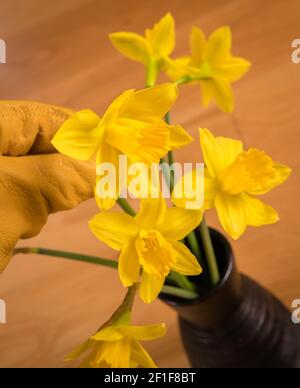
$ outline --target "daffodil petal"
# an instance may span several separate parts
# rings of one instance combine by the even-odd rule
[[[245,206],[247,210],[247,222],[249,226],[259,227],[258,226],[273,224],[280,220],[277,211],[270,206],[261,201],[246,194],[243,194],[242,196]]]
[[[139,229],[133,217],[126,214],[114,212],[107,212],[96,215],[89,223],[89,226],[94,235],[100,240],[111,247],[111,248],[119,251],[133,238],[139,233]]]
[[[213,135],[207,128],[200,129],[200,140],[203,157],[206,165],[210,174],[213,178],[217,176],[224,168],[225,163],[224,162],[224,151],[214,135]]]
[[[242,78],[249,70],[251,66],[250,62],[242,58],[236,57],[232,57],[226,61],[216,68],[214,70],[215,75],[216,73],[217,78],[221,78],[225,79],[230,82],[235,82]]]
[[[178,149],[183,147],[192,142],[194,140],[193,139],[181,126],[177,125],[178,126],[173,126],[169,125],[168,127],[170,131],[170,135],[169,146],[170,150]]]
[[[214,137],[212,133],[207,129],[200,129],[200,139],[202,151],[205,163],[212,178],[214,178],[221,172],[231,165],[235,160],[239,154],[243,151],[243,147],[242,142],[228,138],[218,137],[219,138]]]
[[[138,341],[132,340],[131,349],[131,358],[139,367],[148,368],[157,368],[156,364],[154,362],[148,353],[144,348]]]
[[[167,210],[163,222],[157,225],[156,229],[162,234],[164,238],[168,239],[177,240],[181,240],[194,230],[200,223],[202,219],[203,215],[202,210],[189,210],[181,208],[171,208]]]
[[[128,170],[130,174],[128,177],[128,191],[136,198],[152,198],[158,197],[161,190],[160,186],[159,175],[160,172],[158,163],[155,167],[152,165],[150,170],[149,166],[142,163],[132,163],[128,162]]]
[[[230,166],[237,158],[243,151],[243,144],[241,141],[229,138],[221,137],[217,137],[217,141],[220,145],[222,150],[223,158],[222,165],[224,169]]]
[[[215,66],[216,66],[223,62],[230,56],[231,46],[231,42],[232,40],[230,27],[225,26],[219,28],[213,32],[210,36],[208,40],[207,54],[207,58],[208,62]]]
[[[196,66],[200,67],[203,62],[204,62],[207,49],[207,41],[204,33],[200,28],[196,27],[195,26],[192,30],[190,37],[190,44],[192,57],[191,60],[191,65]]]
[[[162,289],[165,281],[165,277],[160,277],[156,275],[149,274],[144,271],[143,270],[140,289],[140,296],[144,303],[149,304],[153,302],[158,296]]]
[[[119,160],[120,152],[116,149],[112,147],[105,142],[104,141],[98,151],[96,163],[97,167],[97,174],[95,190],[95,198],[98,206],[101,211],[106,211],[111,209],[115,204],[118,197],[119,197],[126,185],[126,181],[119,181]]]
[[[218,183],[216,179],[212,178],[211,177],[207,169],[205,169],[204,178],[204,207],[206,210],[214,207],[214,203],[215,197],[218,191]]]
[[[93,346],[93,342],[89,339],[89,340],[85,342],[79,346],[72,352],[66,357],[65,357],[64,361],[67,362],[72,361],[78,358],[89,349]]]
[[[129,368],[130,363],[131,343],[131,339],[127,338],[118,341],[106,342],[103,343],[102,348],[99,353],[99,359],[96,361],[99,363],[104,361],[112,368]]]
[[[204,196],[203,173],[194,169],[184,175],[176,182],[172,195],[172,201],[175,206],[186,209],[202,210],[204,205]],[[201,189],[203,190],[201,193]]]
[[[52,140],[52,144],[59,152],[72,158],[85,161],[90,159],[96,152],[101,143],[103,131],[98,125],[100,122],[100,117],[94,112],[90,110],[83,110],[76,113],[67,120],[65,121]]]
[[[156,86],[139,91],[134,92],[133,97],[128,104],[122,116],[128,118],[133,118],[137,120],[143,120],[147,122],[149,118],[154,119],[159,119],[163,118],[165,114],[169,111],[176,101],[178,96],[178,86],[174,83],[165,83]]]
[[[276,173],[274,177],[275,178],[269,178],[265,183],[262,188],[256,189],[258,190],[250,190],[252,191],[248,194],[255,195],[262,195],[267,193],[276,187],[282,184],[288,179],[292,172],[291,168],[289,168],[289,167],[276,162],[274,162],[274,168]]]
[[[102,211],[107,211],[111,209],[116,204],[117,198],[118,197],[112,197],[100,198],[95,192],[95,197],[98,208]]]
[[[110,131],[111,130],[112,122],[122,116],[123,113],[126,109],[129,104],[130,106],[130,102],[133,98],[134,92],[133,88],[125,91],[120,95],[110,104],[105,113],[101,121],[101,126],[107,129],[107,125]],[[109,130],[108,133],[110,132]]]
[[[219,78],[215,78],[207,82],[211,83],[210,84],[211,92],[217,104],[222,111],[226,113],[231,113],[234,109],[234,101],[233,92],[230,83],[226,80]]]
[[[247,208],[243,199],[242,195],[230,196],[222,193],[216,194],[215,204],[220,222],[226,233],[230,235],[235,241],[240,238],[245,231],[247,227],[248,219],[248,215]]]
[[[132,240],[124,246],[121,252],[119,259],[119,274],[121,282],[125,287],[131,287],[134,283],[138,282],[140,274],[140,266],[135,246],[135,242],[136,241]]]
[[[155,26],[151,29],[146,30],[146,37],[152,48],[152,53],[157,57],[164,57],[169,55],[174,50],[175,44],[175,24],[173,16],[168,12],[159,22],[155,24]]]
[[[117,149],[114,148],[105,142],[103,142],[103,143],[99,149],[97,156],[96,163],[97,167],[101,164],[109,163],[113,165],[117,169],[119,166],[119,158],[120,154]]]
[[[164,220],[167,211],[167,207],[165,199],[160,196],[159,198],[149,198],[141,200],[140,211],[135,218],[136,222],[140,228],[145,229],[153,229]]]
[[[97,341],[117,341],[122,340],[124,336],[114,327],[113,326],[109,326],[105,328],[100,330],[99,332],[89,338],[92,340]]]
[[[116,354],[117,355],[118,353],[118,365],[115,366],[118,368],[129,368],[130,364],[131,350],[131,345],[132,341],[130,338],[126,338],[122,340],[120,344],[121,345],[120,348]]]
[[[130,32],[116,32],[118,33],[113,33],[109,35],[111,41],[115,48],[122,54],[130,59],[147,64],[149,60],[150,56],[150,50],[151,52],[150,46],[148,42],[145,38],[138,34]]]
[[[93,362],[93,361],[95,358],[97,353],[97,349],[95,349],[87,356],[79,366],[79,369],[89,369],[94,367]]]
[[[189,74],[190,74],[190,65],[189,67],[190,61],[190,57],[182,57],[174,60],[170,58],[166,58],[164,61],[164,69],[166,73],[171,80],[176,81],[180,79]]]
[[[166,325],[163,323],[159,324],[158,324],[143,326],[128,326],[120,327],[120,331],[125,335],[123,336],[128,336],[137,340],[146,341],[154,340],[162,337],[166,335],[167,329]]]
[[[202,103],[204,107],[207,107],[209,105],[213,98],[213,93],[211,85],[211,80],[205,80],[201,82],[201,91]]]
[[[177,262],[172,267],[173,270],[181,274],[188,276],[197,275],[201,274],[202,270],[200,265],[197,259],[190,251],[185,245],[180,242],[176,241],[173,241],[169,240],[171,244],[177,255]]]
[[[138,366],[138,363],[131,358],[130,360],[130,364],[129,368],[132,369],[138,368],[139,364]]]

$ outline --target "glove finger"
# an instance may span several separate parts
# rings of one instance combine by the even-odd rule
[[[0,196],[1,200],[0,207],[0,273],[4,270],[10,259],[14,248],[18,240],[34,237],[39,233],[46,222],[49,214],[74,208],[81,202],[93,197],[95,181],[95,168],[93,162],[81,162],[59,154],[52,154],[48,155],[36,155],[10,158],[0,157],[1,166],[0,177]]]
[[[0,157],[1,164],[0,179],[0,196],[1,200],[0,205],[0,272],[2,272],[10,260],[13,250],[17,242],[21,238],[32,237],[38,234],[47,219],[48,214],[46,210],[45,200],[38,191],[37,189],[32,186],[32,176],[22,176],[23,171],[21,167],[25,167],[21,158],[6,158]],[[3,159],[9,159],[17,160],[13,167],[11,162],[7,163]],[[13,173],[14,166],[16,169],[15,173]]]
[[[53,154],[49,155],[29,156],[26,158],[33,158],[39,171],[39,188],[48,205],[48,213],[54,213],[63,210],[72,209],[82,202],[93,197],[96,177],[94,163],[77,161],[68,157],[58,154]]]
[[[50,141],[60,127],[74,112],[69,109],[54,106],[31,101],[0,101],[0,155],[9,156],[20,156],[28,154],[43,154],[56,152]]]

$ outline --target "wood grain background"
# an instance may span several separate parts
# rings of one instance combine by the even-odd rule
[[[32,99],[76,108],[93,108],[101,114],[111,100],[127,88],[141,88],[144,83],[144,70],[138,63],[128,61],[114,50],[107,38],[110,32],[124,30],[141,32],[170,9],[177,21],[177,39],[176,56],[186,53],[190,28],[194,25],[200,26],[208,33],[222,25],[230,25],[233,32],[235,54],[249,59],[254,63],[249,75],[235,85],[236,109],[233,117],[222,113],[214,106],[204,110],[199,103],[200,97],[198,87],[184,87],[173,114],[173,121],[183,124],[191,134],[196,136],[198,127],[206,126],[217,134],[237,137],[240,130],[247,144],[264,149],[277,160],[292,166],[294,173],[288,183],[267,195],[266,200],[280,211],[281,222],[274,226],[252,229],[233,246],[240,269],[253,277],[269,288],[290,307],[292,300],[300,297],[299,229],[300,223],[299,186],[299,118],[300,66],[291,62],[291,41],[300,37],[300,0],[294,0],[169,0],[166,4],[159,0],[51,0],[3,0],[0,4],[0,38],[6,40],[8,63],[0,66],[0,99]],[[49,258],[19,256],[14,259],[0,280],[0,297],[7,302],[8,325],[0,325],[0,367],[64,367],[63,358],[76,345],[84,340],[107,318],[123,297],[124,291],[119,283],[117,273],[112,270]],[[75,210],[50,217],[48,224],[37,238],[20,244],[70,250],[116,258],[114,253],[99,243],[88,230],[86,221],[98,211],[92,199]],[[135,323],[166,321],[169,327],[168,335],[162,340],[148,344],[148,349],[161,367],[188,367],[178,334],[175,314],[159,302],[147,307],[138,301],[135,310]],[[198,142],[178,153],[178,159],[194,162],[201,161]],[[208,217],[211,224],[219,227],[213,211]]]

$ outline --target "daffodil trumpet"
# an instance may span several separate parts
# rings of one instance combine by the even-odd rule
[[[63,154],[72,158],[85,161],[90,160],[96,162],[97,173],[104,166],[109,164],[115,167],[117,176],[123,176],[119,170],[119,158],[123,156],[129,159],[129,169],[131,164],[141,163],[147,166],[160,162],[160,159],[172,150],[180,148],[189,143],[193,140],[180,125],[168,125],[163,119],[177,99],[178,95],[178,87],[173,83],[167,83],[139,91],[131,90],[126,91],[113,101],[102,118],[89,109],[79,111],[72,116],[63,124],[52,140],[54,147]],[[102,198],[95,193],[98,205],[103,211],[111,209],[122,192],[128,185],[128,181],[122,178],[111,196]],[[100,175],[97,179],[103,179]]]
[[[144,303],[150,303],[154,301],[161,291],[167,277],[172,270],[186,276],[199,275],[202,271],[197,259],[181,241],[199,225],[202,218],[202,211],[177,208],[168,208],[165,199],[161,197],[156,199],[142,199],[139,213],[134,217],[129,215],[115,212],[101,213],[94,217],[89,224],[91,230],[97,238],[108,245],[113,249],[120,252],[119,261],[119,275],[123,286],[128,287],[137,282],[141,282],[140,295]]]
[[[273,224],[279,220],[279,216],[276,210],[258,198],[282,184],[289,178],[291,171],[289,167],[275,161],[265,152],[255,148],[245,150],[242,142],[234,139],[214,136],[209,130],[204,128],[199,130],[201,147],[206,167],[205,174],[205,201],[202,210],[206,211],[215,208],[220,222],[226,233],[235,240],[239,239],[245,232],[248,226],[256,227]],[[173,198],[174,205],[185,208],[186,199]],[[197,173],[191,172],[191,179],[195,179]]]
[[[166,280],[173,280],[178,286],[184,290],[191,291],[191,295],[188,295],[188,299],[195,298],[198,296],[196,288],[194,284],[183,274],[171,271]],[[203,262],[199,243],[196,235],[194,231],[193,231],[185,237],[187,238],[191,246],[191,250],[197,259],[200,264]],[[124,211],[124,212],[133,217],[135,217],[136,213],[129,203],[124,199],[119,198],[117,202]],[[172,295],[174,295],[174,291],[166,286],[164,286],[161,292],[168,291],[164,293],[172,292]],[[170,176],[170,171],[168,171],[168,176]],[[183,294],[180,295],[183,296]]]
[[[139,367],[156,368],[155,363],[139,341],[147,341],[157,339],[163,337],[166,333],[166,325],[162,323],[146,326],[132,326],[131,321],[131,313],[138,285],[134,284],[129,288],[124,300],[120,306],[108,321],[93,335],[84,343],[75,349],[71,354],[66,357],[65,361],[72,361],[76,360],[89,351],[89,353],[80,366],[83,368],[133,368]]]

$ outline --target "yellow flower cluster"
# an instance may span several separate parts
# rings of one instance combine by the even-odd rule
[[[144,36],[129,32],[111,33],[110,38],[115,47],[128,58],[141,62],[146,66],[148,88],[140,91],[130,90],[124,92],[112,103],[102,117],[90,110],[82,110],[65,122],[52,141],[53,145],[62,153],[79,160],[94,160],[96,167],[103,163],[112,163],[118,172],[118,160],[120,155],[127,155],[129,163],[142,162],[147,166],[158,162],[170,151],[181,148],[193,140],[181,126],[167,124],[163,119],[173,106],[178,96],[178,84],[197,82],[201,84],[204,105],[214,99],[222,110],[229,112],[233,110],[233,98],[231,84],[241,78],[250,67],[250,63],[231,54],[231,33],[228,27],[217,29],[207,40],[201,29],[193,28],[191,35],[191,56],[171,60],[170,56],[175,46],[175,30],[173,17],[169,13],[151,29],[147,29]],[[205,204],[197,210],[186,209],[187,198],[173,198],[174,207],[168,208],[164,198],[142,199],[139,213],[135,215],[110,211],[128,182],[119,185],[116,195],[110,198],[96,198],[101,212],[89,222],[90,228],[97,238],[119,252],[119,274],[122,284],[129,288],[139,283],[140,298],[146,303],[151,303],[158,297],[168,275],[172,272],[188,276],[199,275],[202,270],[196,257],[181,241],[199,226],[206,210],[216,208],[221,225],[232,238],[237,239],[243,234],[248,226],[258,226],[275,223],[279,219],[276,211],[255,197],[268,192],[285,181],[292,172],[289,168],[272,160],[265,152],[252,148],[246,151],[240,141],[222,137],[215,137],[206,129],[200,129],[200,136],[202,153],[205,164]],[[130,307],[113,319],[69,356],[68,360],[76,359],[84,353],[91,351],[82,365],[90,367],[155,367],[154,363],[139,341],[160,338],[166,332],[163,324],[141,327],[131,326]],[[154,86],[158,73],[163,69],[174,82]],[[191,172],[191,178],[195,179],[196,172]]]

